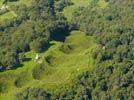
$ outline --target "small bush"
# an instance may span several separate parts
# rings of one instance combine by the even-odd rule
[[[3,83],[1,80],[0,85],[0,93],[3,93],[7,92],[8,88],[7,90],[8,85],[3,81]]]
[[[51,100],[51,93],[48,92],[40,88],[28,88],[22,92],[17,94],[16,96],[17,100]]]
[[[62,52],[67,53],[67,54],[71,52],[72,48],[73,49],[71,45],[67,44],[63,44],[60,49]]]
[[[14,82],[15,86],[19,88],[23,86],[25,83],[26,82],[29,80],[27,74],[23,73],[21,73],[20,76],[18,76],[16,80]]]
[[[45,69],[44,64],[42,64],[35,66],[36,67],[32,70],[32,74],[33,78],[39,80],[41,77],[43,71],[44,73]]]
[[[48,55],[45,59],[45,60],[49,65],[53,65],[52,64],[55,58],[51,55]]]

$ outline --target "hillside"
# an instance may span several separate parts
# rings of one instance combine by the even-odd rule
[[[96,47],[93,37],[88,37],[83,34],[85,33],[77,32],[72,32],[70,36],[68,37],[67,38],[64,43],[60,42],[52,41],[51,43],[53,44],[46,52],[42,53],[39,54],[40,58],[39,61],[36,61],[35,58],[36,53],[31,51],[26,53],[26,57],[32,59],[29,61],[25,61],[27,62],[22,63],[22,68],[19,68],[15,70],[9,71],[4,72],[0,74],[1,78],[2,79],[3,79],[2,83],[4,88],[0,91],[4,93],[5,94],[1,95],[1,100],[3,97],[3,100],[6,99],[12,98],[11,95],[12,95],[18,91],[21,91],[30,86],[35,87],[41,87],[50,89],[54,89],[60,86],[60,87],[71,83],[74,78],[79,74],[85,71],[89,70],[89,71],[93,69],[94,68],[93,61],[91,54],[92,49]],[[68,52],[64,51],[62,51],[62,49],[66,50],[66,48],[70,49],[67,47],[71,45],[72,49],[68,50]],[[48,64],[47,60],[45,60],[49,57],[50,57],[49,60],[50,60]],[[81,36],[81,41],[80,39],[78,43],[79,36],[80,38]],[[82,45],[88,43],[90,45]],[[61,49],[61,48],[62,44],[64,48]],[[69,59],[72,58],[74,59]]]

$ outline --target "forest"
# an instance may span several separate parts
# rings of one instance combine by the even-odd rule
[[[134,0],[28,0],[0,0],[0,100],[133,100],[134,98],[134,28]]]

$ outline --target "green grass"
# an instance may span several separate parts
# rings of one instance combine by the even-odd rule
[[[70,6],[69,6],[64,9],[63,13],[66,18],[70,21],[72,19],[73,15],[73,13],[77,8],[82,7],[87,7],[90,3],[91,0],[73,0],[71,1],[75,4]]]
[[[3,20],[11,19],[17,16],[13,11],[10,11],[4,14],[0,15],[0,22],[5,21]]]
[[[2,4],[4,0],[0,0],[0,6],[1,8],[3,4]]]
[[[17,5],[24,4],[28,6],[30,6],[33,0],[18,0],[20,1],[9,2],[8,5]]]
[[[108,4],[109,3],[104,0],[99,0],[98,4],[100,8],[104,9],[105,8],[107,7]]]
[[[18,68],[18,69],[6,71],[7,72],[0,73],[0,82],[4,83],[3,85],[5,88],[2,92],[0,96],[0,100],[12,100],[14,96],[17,92],[21,91],[28,87],[42,87],[42,88],[54,90],[61,86],[65,86],[71,84],[72,84],[72,80],[76,78],[76,76],[85,71],[89,70],[89,71],[93,69],[94,67],[93,61],[91,55],[91,50],[96,47],[96,45],[94,41],[94,37],[87,36],[83,33],[78,31],[73,31],[70,36],[67,37],[64,43],[60,42],[56,42],[54,41],[50,43],[53,44],[47,51],[39,54],[40,55],[40,59],[38,63],[37,61],[36,63],[35,58],[36,53],[32,51],[26,53],[26,56],[32,60],[24,62],[22,63],[23,67]],[[62,45],[69,45],[73,48],[67,53],[63,52],[61,49]],[[34,79],[32,75],[33,71],[35,68],[39,76],[39,79]],[[44,60],[49,56],[51,56],[51,63],[48,63]],[[44,64],[43,67],[45,69],[41,70],[39,68],[39,62]],[[41,72],[38,73],[38,70],[39,71]]]

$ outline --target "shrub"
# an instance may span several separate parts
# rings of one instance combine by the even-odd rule
[[[67,44],[63,44],[60,48],[61,51],[68,54],[69,53],[70,53],[72,49],[71,45]]]
[[[51,93],[48,92],[40,88],[28,88],[26,89],[22,92],[17,94],[16,97],[18,100],[51,100]]]
[[[52,55],[48,55],[45,59],[48,64],[51,65],[52,65],[54,59],[55,59]]]
[[[36,66],[35,67],[32,71],[32,74],[33,78],[39,80],[41,77],[43,71],[44,73],[45,69],[44,64],[40,64]]]

